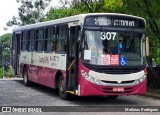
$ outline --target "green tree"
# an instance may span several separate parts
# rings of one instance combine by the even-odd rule
[[[66,0],[60,0],[60,1],[62,5],[61,7],[57,8],[51,8],[47,14],[46,13],[46,18],[43,18],[43,21],[56,19],[61,18],[67,17],[69,16],[76,15],[82,13],[88,13],[97,12],[101,12],[102,10],[101,6],[103,6],[104,1],[102,0],[70,0],[72,1]]]
[[[4,76],[9,77],[9,78],[14,77],[14,75],[11,70],[11,68],[7,68],[4,74]]]
[[[4,70],[4,76],[11,77],[13,77],[13,75],[10,69],[10,67],[5,63],[9,63],[10,59],[10,53],[11,43],[11,39],[12,35],[9,33],[7,34],[3,34],[5,35],[0,36],[0,76],[2,79],[3,73],[3,68]],[[5,65],[2,65],[3,64]]]
[[[156,62],[156,63],[160,64],[160,13],[159,15],[160,9],[160,2],[157,0],[151,0],[153,1],[147,0],[123,0],[123,2],[124,6],[125,6],[123,11],[128,14],[131,14],[135,15],[140,16],[146,19],[146,26],[147,28],[146,33],[148,37],[149,35],[150,51],[150,55],[151,56],[147,57],[148,63],[150,70],[152,76],[148,76],[151,77],[152,77],[153,82],[153,86],[158,87],[160,83],[160,77],[154,68],[153,69],[152,62],[152,58],[154,58]]]
[[[62,18],[74,15],[79,14],[79,13],[76,9],[72,8],[63,7],[65,8],[60,7],[62,8],[57,8],[59,9],[55,8],[51,8],[47,14],[46,15],[47,18],[43,18],[43,21],[46,21],[56,19]]]
[[[3,78],[3,68],[0,68],[0,78]]]
[[[143,17],[146,19],[147,29],[146,33],[148,37],[149,35],[150,41],[150,58],[155,58],[156,62],[160,64],[160,12],[160,1],[156,0],[148,1],[150,0],[123,0],[123,6],[124,4],[123,11],[124,12],[128,14],[131,14]]]
[[[42,17],[43,19],[45,15],[44,14],[45,11],[47,7],[51,1],[52,0],[17,0],[17,2],[21,4],[19,8],[18,7],[18,11],[19,17],[17,17],[13,16],[11,20],[7,22],[7,26],[20,25],[24,25],[36,23],[41,21]]]
[[[13,36],[9,33],[7,34],[3,34],[5,35],[0,36],[0,56],[4,56],[3,57],[8,60],[10,59],[10,54],[11,40],[11,36]]]

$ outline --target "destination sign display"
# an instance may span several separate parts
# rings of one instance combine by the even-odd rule
[[[107,16],[91,16],[86,18],[85,23],[86,26],[101,26],[116,27],[120,27],[135,28],[145,28],[145,24],[144,20],[132,17],[124,16],[117,16],[109,15]]]

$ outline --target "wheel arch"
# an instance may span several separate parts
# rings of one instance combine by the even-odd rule
[[[64,77],[63,73],[61,72],[63,71],[58,70],[55,75],[55,84],[54,82],[55,86],[53,87],[58,88],[59,79],[62,74],[63,76]]]
[[[24,75],[23,77],[25,69],[27,68],[28,70],[28,68],[27,64],[23,64],[21,71],[21,76],[23,79]]]

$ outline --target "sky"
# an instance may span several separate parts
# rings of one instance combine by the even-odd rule
[[[17,0],[3,0],[2,2],[1,0],[0,7],[0,36],[6,33],[11,33],[13,28],[13,27],[11,28],[10,26],[6,31],[3,29],[7,27],[6,24],[9,20],[11,20],[13,16],[18,16],[18,8],[20,4],[15,1]],[[51,4],[53,7],[59,5],[59,0],[52,0],[52,3]]]

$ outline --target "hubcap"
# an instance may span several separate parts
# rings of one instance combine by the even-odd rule
[[[63,95],[64,93],[64,88],[63,79],[60,83],[60,90]]]
[[[27,77],[25,73],[24,76],[24,82],[27,83]]]

